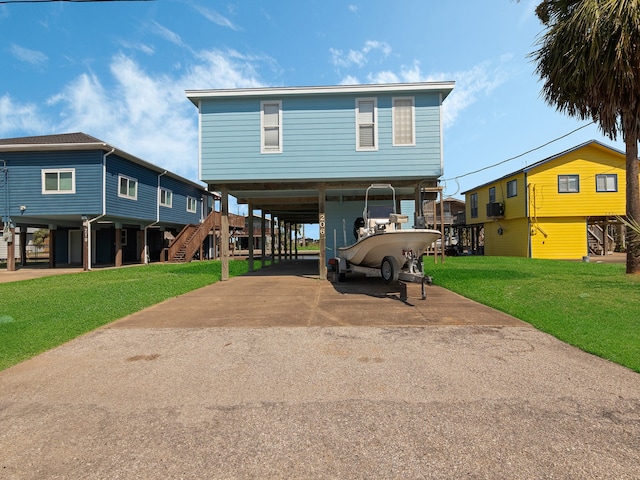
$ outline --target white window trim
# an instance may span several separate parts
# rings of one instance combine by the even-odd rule
[[[125,247],[128,243],[128,231],[125,229],[121,229],[121,234],[120,232],[121,238],[121,246]]]
[[[186,210],[191,213],[197,213],[197,199],[193,197],[187,196],[186,205]],[[194,206],[192,210],[190,207],[190,201],[192,201]]]
[[[118,176],[117,189],[118,193],[118,197],[123,198],[134,200],[137,200],[138,188],[139,184],[137,179],[125,175],[119,174]],[[135,182],[136,186],[135,191],[135,195],[133,196],[126,194],[122,194],[120,190],[120,186],[121,182],[122,179],[125,179],[129,182]],[[128,192],[128,187],[127,190]]]
[[[262,154],[275,154],[282,153],[283,149],[282,138],[283,131],[282,118],[282,100],[273,100],[271,101],[261,101],[260,108],[260,146]],[[265,147],[265,138],[264,109],[265,105],[271,105],[276,103],[278,106],[278,147],[277,149]]]
[[[580,178],[579,174],[559,174],[557,179],[558,185],[558,193],[565,194],[569,194],[580,193]],[[569,179],[577,179],[577,190],[570,189]],[[566,181],[567,185],[566,186],[566,190],[562,190],[560,182],[562,177]]]
[[[42,194],[50,195],[69,194],[76,194],[76,183],[75,168],[63,168],[61,169],[41,169],[41,182]],[[60,190],[59,175],[58,178],[58,190],[46,190],[46,173],[72,173],[72,186],[71,190]]]
[[[172,205],[173,195],[171,190],[166,188],[160,187],[159,196],[159,205],[168,208],[172,208]],[[169,202],[166,202],[166,193],[165,196],[165,202],[162,201],[162,193],[165,192],[169,194],[170,198]]]
[[[618,174],[596,174],[596,193],[614,193],[618,191]],[[607,178],[613,178],[615,184],[613,189],[607,189]],[[598,189],[598,182],[599,178],[604,178],[605,182],[604,189]]]
[[[378,120],[377,97],[367,97],[365,98],[357,98],[355,101],[355,118],[356,140],[356,151],[377,151],[379,142],[378,139]],[[360,147],[360,125],[358,121],[359,103],[362,102],[370,102],[373,101],[374,110],[373,127],[373,139],[374,147]]]
[[[415,97],[411,96],[412,97],[392,97],[392,146],[416,146],[415,123]],[[395,115],[396,105],[395,107],[396,100],[411,100],[411,114],[412,130],[411,134],[412,142],[410,143],[396,143],[396,137],[395,132],[396,128]]]

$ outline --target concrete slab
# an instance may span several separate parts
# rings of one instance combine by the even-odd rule
[[[334,283],[318,279],[317,261],[291,260],[242,277],[235,277],[174,298],[112,324],[109,328],[159,328],[262,327],[291,326],[308,327],[343,326],[427,326],[440,325],[529,326],[518,319],[471,301],[435,285],[427,287],[427,300],[421,300],[421,285],[407,284],[407,300],[401,300],[401,288],[397,285],[385,285],[382,279],[350,276],[346,282]]]
[[[370,479],[375,478],[477,478],[518,479],[541,478],[639,478],[640,469],[640,381],[636,373],[571,347],[520,322],[435,287],[428,290],[428,301],[419,300],[419,285],[404,303],[382,285],[353,282],[336,287],[291,264],[207,287],[140,312],[0,373],[0,478],[126,479],[171,478],[251,479],[256,478]],[[234,311],[217,310],[224,300],[238,302]]]
[[[6,269],[0,269],[0,283],[4,283],[28,280],[50,276],[74,273],[82,273],[83,271],[82,267],[67,267],[49,268],[44,265],[32,265],[34,266],[20,267],[14,271],[8,271]]]

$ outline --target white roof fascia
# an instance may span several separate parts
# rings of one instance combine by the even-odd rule
[[[186,90],[186,96],[198,107],[198,100],[214,98],[253,97],[300,95],[360,94],[409,92],[430,91],[443,93],[443,101],[454,88],[455,82],[450,81],[442,82],[423,82],[388,84],[369,84],[326,86],[296,87],[267,87],[236,89],[220,89]]]

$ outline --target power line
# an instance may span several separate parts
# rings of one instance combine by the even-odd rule
[[[573,130],[572,131],[536,147],[522,153],[499,162],[458,176],[446,179],[442,179],[441,181],[456,180],[474,174],[484,171],[514,160],[540,149],[545,147],[574,133],[595,123],[596,122],[591,122],[586,124]]]

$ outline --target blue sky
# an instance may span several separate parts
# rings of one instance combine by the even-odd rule
[[[459,193],[593,138],[624,151],[624,143],[607,139],[592,125],[513,161],[503,162],[553,140],[589,123],[562,115],[542,100],[534,65],[527,55],[535,49],[536,38],[543,30],[533,11],[540,0],[462,0],[458,1],[414,0],[381,1],[287,0],[249,1],[161,0],[144,2],[48,3],[0,3],[0,138],[83,131],[150,162],[169,169],[192,180],[197,180],[197,110],[184,96],[187,89],[323,85],[455,80],[455,88],[444,104],[444,155],[446,195],[461,197]],[[504,164],[473,175],[465,174],[500,162]]]

